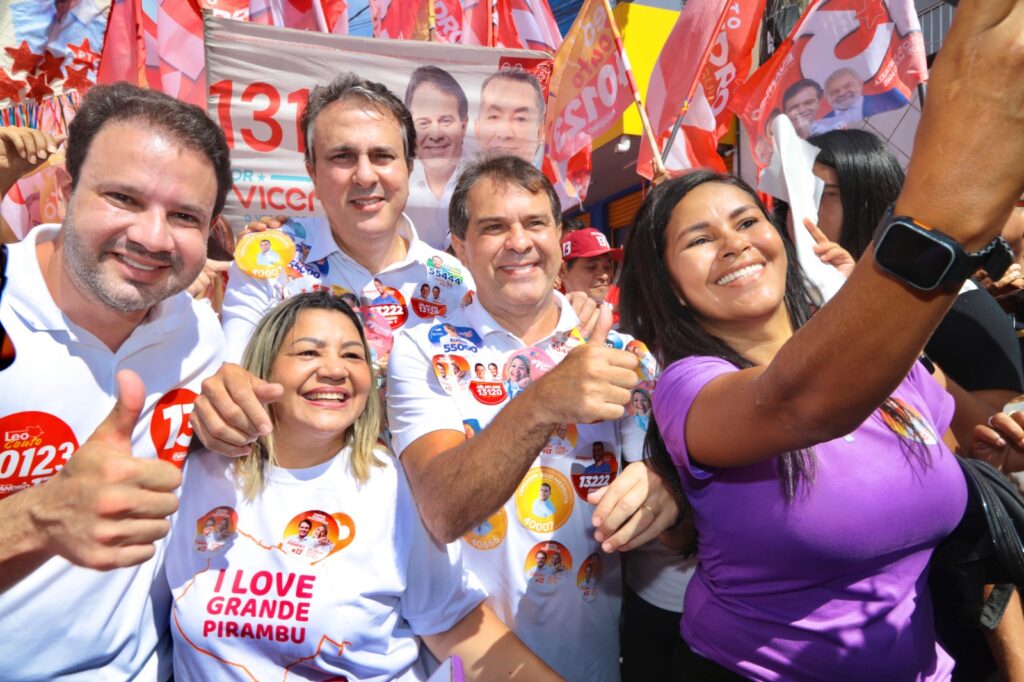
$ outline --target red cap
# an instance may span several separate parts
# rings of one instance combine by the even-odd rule
[[[622,261],[622,248],[611,248],[607,239],[601,232],[593,228],[584,228],[570,233],[561,241],[563,259],[567,260],[600,256],[608,253],[616,261]]]

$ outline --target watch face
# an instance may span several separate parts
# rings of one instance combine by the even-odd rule
[[[942,243],[920,228],[900,222],[892,222],[876,249],[875,257],[880,266],[912,285],[923,290],[932,290],[941,284],[944,276],[955,260],[955,253],[950,246]]]

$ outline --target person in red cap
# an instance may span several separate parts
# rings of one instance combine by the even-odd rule
[[[560,278],[565,293],[580,292],[586,293],[595,303],[600,304],[609,298],[609,294],[612,289],[618,263],[622,261],[622,248],[612,248],[604,234],[593,228],[584,228],[569,233],[561,240],[563,263],[561,267]]]

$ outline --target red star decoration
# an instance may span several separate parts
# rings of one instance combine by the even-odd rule
[[[26,81],[16,80],[12,79],[3,69],[0,69],[0,101],[7,99],[12,99],[16,102],[21,101],[20,90],[25,87]]]
[[[856,10],[856,15],[860,25],[860,30],[865,32],[869,39],[873,36],[877,27],[883,24],[891,22],[888,13],[881,3],[870,2],[859,4]]]
[[[25,76],[30,85],[30,89],[26,95],[27,98],[33,99],[40,104],[45,96],[53,94],[53,90],[47,85],[45,73],[35,76],[31,75]]]
[[[47,84],[62,77],[62,66],[65,58],[53,54],[48,50],[44,50],[43,55],[43,60],[37,69],[38,73],[44,75],[46,79]]]
[[[27,41],[22,41],[21,45],[17,48],[5,47],[4,49],[14,60],[10,70],[12,74],[22,70],[28,73],[33,73],[43,59],[43,56],[32,53],[28,45]]]
[[[79,69],[74,69],[69,65],[66,70],[66,77],[64,83],[64,87],[65,91],[76,90],[80,95],[84,95],[87,89],[91,87],[94,83],[88,78],[89,66],[84,66]]]
[[[89,43],[89,39],[85,38],[82,43],[77,45],[73,44],[68,44],[68,48],[74,56],[74,64],[81,64],[94,69],[97,67],[100,57],[99,53],[92,51]]]

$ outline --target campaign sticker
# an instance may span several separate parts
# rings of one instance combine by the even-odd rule
[[[534,584],[554,586],[560,583],[570,572],[572,568],[572,558],[568,549],[560,543],[551,541],[537,543],[532,547],[525,560],[524,569],[529,580]]]
[[[465,351],[474,353],[478,351],[482,341],[475,329],[468,327],[457,327],[449,323],[443,323],[432,326],[428,333],[429,340],[436,345],[441,345],[445,352]],[[497,376],[497,366],[495,365],[495,376]]]
[[[483,429],[477,419],[465,419],[463,422],[464,429],[467,439],[475,437]]]
[[[431,363],[436,377],[444,390],[451,395],[468,384],[470,375],[469,370],[469,364],[466,359],[460,356],[444,354],[439,354],[432,357]]]
[[[636,371],[637,375],[642,381],[653,382],[657,380],[657,365],[653,356],[646,345],[642,341],[634,340],[626,344],[625,350],[632,353],[637,356],[640,362],[639,366]]]
[[[277,279],[294,258],[296,253],[295,243],[289,236],[280,230],[267,230],[248,234],[239,239],[234,252],[235,263],[244,272],[257,279]]]
[[[411,307],[413,311],[418,317],[423,318],[443,317],[447,315],[447,306],[441,298],[441,289],[437,286],[432,287],[427,283],[422,283],[418,290],[418,296],[413,296],[411,300]]]
[[[237,533],[237,514],[233,508],[226,506],[220,506],[212,509],[197,519],[194,545],[195,551],[201,555],[210,555],[218,553]]]
[[[627,407],[627,413],[634,421],[638,427],[644,431],[647,431],[652,413],[652,406],[651,391],[646,382],[631,390],[630,401]]]
[[[380,373],[382,377],[386,375],[386,361],[393,345],[393,331],[389,322],[376,308],[370,307],[359,309],[365,333],[373,355],[374,364],[378,367],[385,367]]]
[[[453,263],[446,263],[444,259],[439,256],[433,256],[426,261],[429,276],[437,280],[440,286],[451,287],[464,283],[464,275],[461,267]],[[433,288],[439,287],[435,284]]]
[[[552,336],[548,344],[548,353],[553,358],[558,358],[559,361],[575,348],[586,343],[579,328],[575,328],[567,332],[561,332]]]
[[[572,452],[575,447],[578,440],[578,430],[575,424],[570,424],[561,423],[556,426],[541,452],[545,454],[560,455],[566,455]]]
[[[585,559],[581,566],[577,575],[577,587],[583,600],[589,602],[593,601],[598,592],[598,584],[603,576],[603,562],[599,554],[593,553]]]
[[[510,398],[514,398],[532,383],[535,377],[526,349],[523,350],[509,357],[503,370],[503,377],[505,388]]]
[[[354,539],[355,527],[351,518],[347,515],[339,513],[334,515],[318,510],[312,510],[296,515],[287,525],[284,532],[284,539],[280,546],[285,553],[315,562],[348,545]]]
[[[892,399],[912,424],[917,432],[915,433],[894,419],[883,411],[879,411],[883,421],[893,432],[906,439],[911,440],[927,445],[936,445],[938,441],[936,434],[930,425],[925,421],[917,410],[903,400],[894,397]]]
[[[405,299],[401,292],[394,288],[385,286],[380,279],[374,278],[372,282],[372,293],[368,294],[369,288],[365,289],[362,298],[363,305],[379,312],[388,322],[392,329],[397,329],[403,325],[408,317],[408,313]]]
[[[24,411],[0,418],[0,499],[45,481],[57,473],[79,447],[75,434],[65,422],[51,414],[35,411]]]
[[[574,503],[574,497],[571,484],[564,474],[552,467],[532,467],[518,486],[514,496],[517,513],[521,524],[529,530],[539,533],[552,533],[563,525],[571,515]]]
[[[597,440],[589,447],[589,453],[583,453],[592,459],[589,464],[573,463],[571,470],[571,477],[574,488],[581,499],[586,501],[589,493],[608,485],[613,481],[618,471],[618,464],[613,449],[603,442]]]
[[[508,525],[507,515],[504,509],[499,509],[499,511],[466,533],[463,538],[469,545],[479,550],[490,550],[499,546],[506,536]]]
[[[505,385],[499,382],[482,382],[474,380],[470,382],[470,392],[477,401],[485,405],[493,406],[498,405],[505,401],[508,397],[506,390]]]
[[[197,394],[188,389],[180,388],[166,393],[156,404],[152,414],[150,426],[150,435],[158,457],[181,468],[184,464],[193,433],[189,418],[192,411]]]

